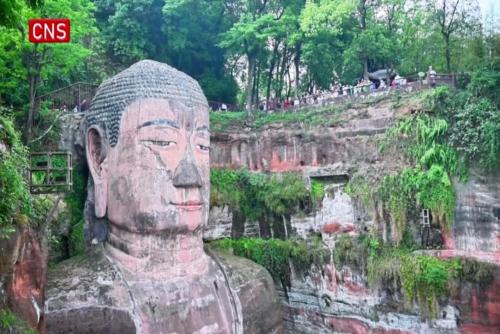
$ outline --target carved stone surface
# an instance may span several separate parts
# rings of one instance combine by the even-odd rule
[[[282,332],[280,307],[275,295],[272,279],[263,268],[248,261],[235,258],[219,260],[208,256],[203,249],[202,227],[207,224],[209,199],[209,154],[210,138],[207,102],[197,81],[167,65],[151,61],[141,61],[103,83],[98,90],[86,119],[85,148],[91,179],[85,212],[86,222],[85,234],[95,249],[82,259],[71,259],[50,270],[45,310],[48,332],[53,333],[277,333]]]

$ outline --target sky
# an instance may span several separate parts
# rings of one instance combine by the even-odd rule
[[[500,21],[500,0],[478,0],[480,5],[483,18],[486,14],[490,12],[490,11],[492,7],[496,15],[499,19]]]

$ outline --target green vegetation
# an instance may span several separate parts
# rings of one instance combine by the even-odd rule
[[[491,171],[500,163],[500,105],[498,97],[500,93],[500,86],[499,64],[491,67],[485,67],[475,72],[465,90],[450,91],[447,87],[441,87],[420,94],[421,103],[424,107],[421,113],[406,118],[397,123],[388,133],[387,139],[389,143],[396,138],[400,147],[405,147],[405,153],[414,163],[429,168],[433,163],[442,166],[450,175],[458,177],[463,180],[467,178],[467,164]]]
[[[257,172],[253,173],[245,169],[235,170],[213,168],[211,171],[211,205],[228,205],[234,210],[238,210],[247,218],[254,221],[260,220],[268,222],[279,221],[282,225],[282,217],[291,215],[298,212],[307,203],[311,202],[313,197],[310,190],[307,189],[300,173],[266,174]],[[319,198],[314,197],[314,200],[319,200]]]
[[[479,262],[472,260],[455,258],[448,260],[440,259],[434,256],[426,255],[420,255],[409,248],[403,246],[396,247],[383,243],[375,237],[367,235],[357,237],[343,236],[337,241],[334,251],[335,264],[340,267],[346,265],[360,269],[367,274],[369,286],[387,289],[394,293],[398,291],[402,292],[407,310],[413,308],[413,302],[417,302],[424,317],[431,318],[436,316],[438,301],[442,298],[449,297],[457,293],[456,288],[460,282],[479,284],[484,287],[493,281],[495,265]]]
[[[30,328],[25,322],[20,319],[14,314],[8,310],[4,309],[0,309],[0,331],[3,333],[36,334],[36,331]]]
[[[366,209],[372,207],[373,195],[373,191],[374,187],[370,182],[363,177],[359,175],[355,175],[345,186],[344,191],[352,198],[356,199],[362,203]]]
[[[410,308],[413,301],[417,301],[424,316],[432,318],[436,316],[439,298],[448,297],[455,293],[454,288],[461,281],[486,285],[492,282],[494,265],[468,260],[457,259],[443,260],[433,256],[423,255],[416,255],[404,250],[387,249],[381,256],[370,263],[368,271],[370,282],[374,285],[400,285],[408,308]]]
[[[29,143],[33,139],[32,126],[37,113],[35,97],[80,80],[95,81],[102,78],[102,73],[97,74],[100,66],[98,61],[91,59],[97,48],[95,36],[97,32],[94,15],[94,6],[91,0],[37,0],[23,1],[15,0],[14,2],[19,21],[15,26],[6,27],[0,26],[0,48],[3,52],[0,57],[0,100],[4,103],[19,111],[16,118],[25,130],[25,143]],[[48,43],[42,44],[31,43],[28,39],[28,18],[53,17],[67,18],[71,20],[71,43],[53,44]],[[39,6],[28,7],[25,2],[38,3]]]
[[[442,104],[442,112],[448,117],[450,125],[449,134],[449,143],[463,156],[470,165],[477,166],[488,171],[495,171],[500,163],[500,74],[500,64],[492,68],[483,68],[474,73],[471,81],[466,90],[452,93],[448,95]]]
[[[419,166],[412,168],[405,168],[395,173],[386,175],[378,182],[366,179],[359,175],[355,176],[347,185],[345,189],[348,194],[362,203],[365,208],[372,210],[378,205],[389,215],[394,229],[394,243],[399,244],[403,239],[410,217],[419,217],[418,208],[425,208],[430,209],[435,223],[439,224],[444,230],[448,230],[452,227],[455,202],[455,192],[449,176],[441,166],[433,165],[428,169],[423,169]]]
[[[440,224],[443,229],[447,230],[452,226],[455,201],[455,194],[453,186],[447,174],[441,166],[433,164],[429,170],[422,170],[418,168],[405,168],[399,174],[385,176],[378,189],[378,195],[385,208],[395,223],[399,234],[398,242],[400,241],[407,221],[407,216],[411,211],[416,212],[416,208],[421,207],[430,209],[436,223]]]
[[[84,208],[87,195],[87,185],[88,171],[81,169],[73,169],[73,191],[66,196],[65,200],[67,204],[70,218],[69,231],[69,238],[68,242],[69,246],[69,255],[72,256],[80,254],[85,250],[85,244],[83,232],[84,222]]]
[[[424,317],[435,317],[437,312],[437,305],[439,298],[450,294],[452,281],[456,277],[458,277],[458,271],[461,267],[460,260],[456,259],[450,260],[442,260],[434,256],[420,255],[416,255],[403,249],[396,249],[390,248],[384,250],[383,254],[373,259],[368,265],[369,280],[372,285],[385,286],[396,286],[400,285],[403,293],[407,308],[412,308],[413,301],[417,301]]]
[[[422,255],[407,247],[395,247],[388,244],[384,244],[376,237],[369,235],[362,235],[354,238],[345,234],[337,240],[333,255],[334,262],[337,267],[349,266],[354,269],[360,269],[368,278],[368,282],[371,287],[387,289],[393,293],[401,291],[405,301],[405,307],[411,311],[414,301],[418,304],[424,318],[436,318],[439,300],[450,297],[459,292],[456,289],[459,283],[472,283],[485,287],[493,281],[495,266],[490,264],[467,259],[461,259],[455,258],[447,260],[428,255]],[[330,252],[317,238],[308,243],[298,240],[263,239],[258,238],[244,238],[240,239],[222,239],[208,243],[210,248],[250,259],[266,268],[276,282],[281,284],[285,292],[290,286],[291,264],[296,273],[306,273],[313,265],[321,266],[330,262]]]
[[[343,235],[335,242],[334,257],[334,261],[337,266],[349,265],[360,269],[366,273],[366,269],[368,265],[368,261],[374,258],[379,250],[380,246],[380,242],[378,239],[365,235],[358,237],[360,238],[354,239],[348,235]]]
[[[434,222],[438,223],[444,230],[449,230],[453,223],[455,200],[455,193],[452,182],[453,176],[462,181],[467,179],[469,165],[475,165],[487,170],[493,170],[500,162],[500,133],[498,126],[500,118],[500,112],[496,100],[490,100],[498,89],[494,84],[499,80],[492,72],[487,71],[475,76],[464,91],[451,91],[446,87],[441,87],[419,94],[414,102],[421,106],[420,111],[399,120],[388,130],[384,139],[381,143],[381,151],[392,155],[398,152],[406,159],[409,166],[389,173],[381,177],[380,181],[364,179],[362,175],[355,175],[348,184],[346,188],[347,193],[361,202],[365,207],[374,210],[377,202],[388,215],[393,223],[395,242],[400,243],[410,217],[418,217],[418,210],[425,207],[431,211]],[[478,90],[484,95],[479,97]]]
[[[309,243],[303,241],[295,240],[264,239],[256,238],[243,238],[238,240],[230,239],[223,239],[211,242],[209,245],[215,249],[222,251],[233,253],[235,255],[247,258],[261,265],[268,270],[271,275],[276,282],[281,284],[285,292],[290,288],[291,280],[291,271],[290,264],[292,264],[294,269],[299,273],[304,272],[310,268],[313,264],[319,265],[324,264],[329,262],[330,254],[328,250],[323,248],[319,240],[314,240]]]
[[[6,237],[9,233],[13,232],[16,221],[15,217],[17,216],[20,222],[27,219],[21,217],[18,215],[28,215],[31,211],[31,199],[27,185],[23,177],[25,170],[28,166],[28,152],[21,142],[19,133],[14,128],[13,122],[0,114],[0,145],[5,145],[5,151],[0,153],[0,237]]]
[[[245,128],[258,129],[270,124],[281,123],[294,123],[311,126],[322,126],[329,127],[341,124],[340,114],[345,108],[350,106],[350,103],[338,106],[332,106],[317,108],[303,108],[297,111],[279,112],[272,113],[260,112],[246,113],[248,112],[212,112],[210,115],[210,122],[212,130],[219,131],[223,131],[232,127],[240,129]]]
[[[325,185],[322,181],[315,179],[311,179],[311,191],[310,189],[311,195],[312,200],[313,198],[314,203],[321,203],[325,195]]]
[[[413,165],[418,165],[428,169],[433,165],[437,165],[441,166],[451,175],[455,175],[460,176],[463,180],[466,176],[466,172],[463,163],[459,158],[458,152],[451,147],[447,142],[446,132],[448,128],[448,122],[444,119],[421,113],[414,116],[408,117],[398,122],[392,127],[388,131],[386,135],[386,142],[382,144],[382,150],[387,145],[397,143],[398,147],[402,149],[404,154],[408,157]]]

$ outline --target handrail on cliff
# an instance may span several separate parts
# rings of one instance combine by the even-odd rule
[[[49,102],[53,109],[71,110],[75,108],[79,111],[82,109],[88,109],[90,102],[94,96],[98,86],[97,84],[85,82],[76,82],[72,84],[55,90],[37,97],[36,101],[38,108],[42,102]]]

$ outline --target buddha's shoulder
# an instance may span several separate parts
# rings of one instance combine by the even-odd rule
[[[66,294],[82,292],[92,295],[105,293],[108,289],[114,285],[120,286],[122,281],[119,273],[106,257],[102,248],[96,248],[83,255],[76,256],[49,267],[47,278],[47,295],[52,296],[57,292]],[[99,291],[94,291],[95,287]]]
[[[102,249],[96,249],[86,254],[66,260],[49,268],[47,278],[45,313],[48,328],[50,333],[83,333],[80,320],[85,323],[90,319],[100,319],[100,323],[95,321],[86,328],[91,328],[93,333],[106,333],[106,327],[113,323],[120,323],[124,333],[135,332],[131,314],[133,307],[129,292],[119,273],[104,255]]]
[[[272,277],[265,268],[250,260],[225,253],[210,250],[209,254],[219,263],[223,269],[231,288],[238,296],[243,316],[243,325],[245,333],[282,333],[282,323],[281,307]]]

